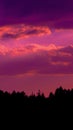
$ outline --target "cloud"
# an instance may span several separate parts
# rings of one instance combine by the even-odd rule
[[[0,55],[6,55],[9,51],[9,50],[6,46],[2,45],[0,45]]]
[[[56,47],[58,49],[50,49],[50,46],[46,47],[41,45],[29,45],[22,48],[12,48],[14,49],[7,48],[7,50],[5,55],[1,50],[0,54],[1,52],[0,59],[0,75],[21,75],[33,73],[38,74],[73,74],[73,48],[72,46],[64,47],[60,48]],[[6,49],[6,48],[4,48],[4,53]]]
[[[27,25],[29,26],[22,24],[18,25],[8,26],[4,26],[0,27],[0,39],[22,39],[27,38],[31,36],[40,36],[38,37],[45,35],[50,35],[51,34],[51,30],[47,27],[45,26],[41,27],[43,26],[33,26]]]
[[[54,61],[56,62],[51,62],[52,65],[56,65],[69,66],[70,64],[70,62],[58,61]]]
[[[36,26],[21,24],[16,24],[18,25],[14,25],[4,26],[0,27],[0,44],[8,44],[10,47],[10,43],[12,47],[14,43],[14,47],[17,43],[18,45],[21,44],[35,43],[38,44],[36,43],[40,44],[49,45],[51,43],[55,43],[57,45],[65,45],[65,46],[73,43],[73,29],[50,29],[49,27],[45,26]]]
[[[36,44],[34,43],[35,44],[31,44],[23,45],[23,47],[20,43],[20,45],[16,47],[14,45],[13,49],[12,47],[7,47],[6,45],[2,45],[1,43],[0,48],[0,54],[3,55],[11,55],[16,57],[19,56],[24,56],[22,55],[26,56],[24,55],[36,54],[34,53],[38,54],[37,53],[40,54],[42,53],[40,52],[46,52],[44,53],[49,52],[49,55],[53,56],[53,55],[57,54],[56,51],[53,50],[58,50],[64,47],[60,46],[57,46],[53,44],[48,45],[48,46]],[[65,54],[62,54],[63,52],[60,53],[63,55],[68,55],[70,54],[65,52]]]

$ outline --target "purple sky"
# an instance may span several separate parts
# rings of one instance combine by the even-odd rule
[[[13,91],[14,90],[19,91],[23,90],[27,93],[30,94],[32,91],[36,93],[39,89],[45,93],[46,96],[50,91],[54,91],[57,87],[61,85],[65,88],[72,88],[73,86],[73,33],[73,1],[71,0],[59,0],[61,1],[55,0],[26,0],[28,1],[20,0],[1,0],[0,3],[0,85],[0,89],[9,91]]]
[[[46,24],[51,27],[56,28],[72,28],[73,26],[73,1],[71,0],[34,0],[36,1],[32,0],[26,0],[28,1],[20,0],[0,0],[0,14],[1,18],[0,22],[1,26],[3,24],[13,24],[22,23],[36,25],[36,24],[40,25],[44,25]]]

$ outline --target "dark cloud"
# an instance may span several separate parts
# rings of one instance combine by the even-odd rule
[[[16,36],[12,34],[6,33],[2,35],[1,38],[5,39],[9,39],[17,37]]]
[[[20,0],[2,0],[4,1],[0,1],[1,8],[0,11],[2,15],[1,16],[1,20],[0,24],[7,24],[18,23],[22,22],[30,24],[47,24],[54,27],[59,28],[69,28],[73,27],[73,19],[72,21],[73,13],[73,1],[71,0],[26,0],[28,1]],[[71,18],[68,17],[71,16]],[[61,19],[61,21],[58,20]],[[68,20],[69,18],[70,20],[70,21]]]

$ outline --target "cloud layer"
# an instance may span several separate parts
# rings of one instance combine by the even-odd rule
[[[9,48],[5,48],[2,46],[0,46],[0,48],[2,47],[2,49],[0,49],[0,71],[0,75],[14,75],[27,74],[31,74],[29,73],[34,74],[73,74],[73,46],[64,47],[60,47],[60,48],[54,45],[50,45],[47,47],[39,45],[34,44],[32,45],[28,45],[21,48],[15,48],[11,49]]]
[[[64,28],[58,29],[50,28],[47,26],[36,26],[22,24],[18,24],[16,25],[12,25],[4,26],[0,27],[0,44],[2,44],[3,46],[4,43],[11,46],[12,47],[14,43],[14,48],[17,43],[17,47],[20,43],[21,45],[21,46],[25,44],[29,44],[31,43],[44,45],[48,45],[52,43],[58,45],[64,45],[62,46],[66,45],[65,46],[72,44],[73,44],[73,29],[62,29]]]

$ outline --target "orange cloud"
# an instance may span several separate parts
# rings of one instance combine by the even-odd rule
[[[56,53],[56,50],[58,50],[63,47],[57,47],[53,44],[51,44],[48,46],[41,45],[37,44],[28,44],[28,45],[16,47],[10,50],[10,54],[14,56],[18,56],[27,55],[31,53],[31,54],[34,53],[38,53],[38,55],[41,55],[41,51],[45,51],[48,52],[49,55],[52,55]]]
[[[27,38],[31,36],[42,36],[46,34],[46,35],[50,35],[51,33],[51,31],[48,27],[44,26],[45,27],[39,26],[33,26],[29,25],[19,24],[20,25],[15,25],[9,26],[11,25],[7,26],[0,27],[0,38],[4,39],[7,38],[5,39],[10,38],[14,38],[18,40],[21,39]]]
[[[0,45],[0,55],[3,54],[1,55],[6,55],[9,51],[9,50],[6,46],[2,45]]]
[[[67,52],[61,51],[59,50],[63,48],[62,46],[56,46],[53,44],[48,45],[48,46],[36,44],[29,44],[22,46],[24,45],[20,45],[16,47],[10,48],[12,47],[8,47],[6,46],[1,44],[0,47],[0,54],[7,55],[5,54],[9,54],[13,56],[21,56],[30,54],[34,53],[38,53],[38,55],[41,55],[41,51],[46,51],[47,52],[49,56],[58,56],[56,55],[61,56],[72,56],[72,54]]]

